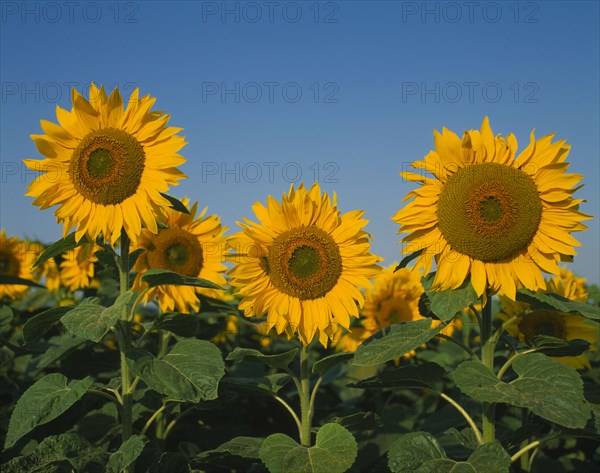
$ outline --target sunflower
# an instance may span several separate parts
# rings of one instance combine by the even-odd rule
[[[175,167],[186,161],[177,152],[186,144],[183,137],[176,135],[182,129],[165,126],[171,117],[161,112],[150,110],[156,100],[148,95],[138,99],[139,89],[134,90],[125,111],[119,90],[115,89],[108,98],[103,87],[99,89],[92,83],[89,102],[73,88],[72,95],[73,108],[70,112],[57,106],[57,118],[60,125],[42,119],[41,126],[46,135],[31,135],[39,152],[47,159],[39,160],[25,159],[25,164],[31,169],[46,173],[32,182],[26,195],[36,197],[34,204],[43,209],[59,204],[55,214],[59,223],[64,223],[64,235],[76,226],[76,239],[80,240],[86,234],[93,242],[100,233],[114,245],[123,228],[134,243],[143,225],[155,234],[157,230],[156,218],[160,213],[160,207],[170,203],[160,194],[186,176]]]
[[[147,285],[142,280],[143,274],[150,269],[166,269],[185,276],[202,278],[222,286],[226,283],[223,273],[227,267],[223,264],[227,248],[226,239],[223,235],[227,228],[221,226],[219,217],[215,215],[205,217],[207,207],[196,217],[198,202],[189,209],[189,199],[183,197],[182,202],[189,210],[189,215],[170,208],[165,209],[165,218],[163,222],[167,228],[160,229],[156,235],[148,230],[143,230],[139,239],[139,248],[145,249],[132,269],[138,273],[132,289],[140,291],[146,289]],[[189,307],[194,311],[199,311],[200,304],[196,294],[200,293],[209,296],[222,299],[226,296],[223,292],[213,289],[186,286],[164,285],[150,289],[142,299],[147,302],[157,297],[159,308],[164,312],[173,311],[176,307],[179,312],[187,312]]]
[[[366,302],[362,313],[364,317],[360,319],[361,327],[352,328],[349,332],[340,337],[337,348],[344,351],[354,351],[365,340],[379,331],[396,323],[420,320],[424,319],[419,310],[419,300],[424,291],[420,281],[420,274],[407,268],[402,268],[394,272],[396,264],[386,268],[374,281],[374,286],[365,293]],[[461,321],[457,318],[440,332],[451,337],[455,330],[461,326]],[[413,350],[403,356],[406,358],[413,356],[417,353]],[[432,328],[441,324],[440,320],[433,320]]]
[[[35,281],[39,281],[43,280],[48,291],[56,294],[59,290],[61,285],[61,281],[58,267],[53,257],[48,259],[31,270]],[[42,254],[45,249],[45,246],[38,242],[30,242],[28,245],[28,251],[34,254],[34,261]]]
[[[0,233],[0,274],[4,276],[11,276],[33,281],[35,277],[30,268],[35,261],[35,252],[29,251],[27,243],[14,236],[7,238],[5,230],[3,228]],[[6,297],[10,299],[15,299],[23,294],[28,290],[29,286],[24,285],[0,284],[0,299]]]
[[[257,202],[252,207],[260,222],[237,223],[243,230],[230,238],[230,244],[239,256],[232,257],[237,264],[230,270],[231,284],[240,288],[239,293],[243,298],[239,306],[247,317],[267,315],[267,332],[274,327],[279,335],[285,332],[290,340],[296,332],[304,345],[308,345],[316,335],[323,345],[334,335],[337,324],[349,329],[351,316],[358,317],[357,301],[361,307],[365,300],[359,288],[370,286],[369,278],[376,276],[380,269],[376,264],[380,259],[370,253],[370,235],[361,229],[369,222],[361,218],[365,211],[352,211],[340,216],[335,193],[332,199],[315,183],[308,191],[302,183],[296,191],[292,184],[288,194],[283,195],[281,204],[269,195],[266,207]]]
[[[102,248],[94,244],[84,244],[62,255],[64,260],[59,264],[60,272],[60,278],[66,288],[73,292],[79,289],[85,289],[89,287],[98,288],[100,283],[95,277],[95,264],[99,260],[94,254]]]
[[[577,210],[582,200],[575,200],[572,196],[582,176],[565,173],[569,165],[564,161],[571,148],[562,141],[552,143],[553,134],[536,140],[532,131],[530,144],[515,158],[518,140],[511,133],[505,138],[494,136],[486,116],[480,130],[465,131],[462,141],[452,132],[444,128],[442,133],[434,132],[435,151],[431,151],[423,160],[410,164],[414,169],[432,173],[433,178],[414,172],[401,172],[404,179],[423,184],[408,194],[404,200],[414,199],[394,215],[393,220],[400,225],[399,233],[410,233],[401,240],[407,244],[406,252],[422,250],[415,266],[430,272],[434,259],[438,266],[432,288],[440,290],[458,288],[471,274],[471,283],[478,295],[482,295],[488,285],[495,292],[501,292],[514,299],[517,287],[525,287],[535,291],[546,287],[541,271],[558,274],[558,262],[571,260],[576,253],[573,247],[580,245],[570,234],[587,228],[580,222],[590,217]]]
[[[537,335],[544,335],[556,337],[568,341],[579,339],[589,341],[591,350],[597,350],[598,336],[598,325],[579,315],[552,310],[530,310],[528,304],[514,301],[503,295],[499,296],[502,307],[502,311],[497,315],[501,320],[506,321],[518,314],[524,313],[524,315],[505,328],[509,334],[523,343],[529,344],[530,340]],[[547,292],[557,294],[569,299],[586,303],[588,296],[585,286],[585,279],[578,277],[570,271],[561,266],[558,275],[547,281]],[[575,356],[556,357],[557,360],[576,369],[591,368],[590,362],[585,354]]]

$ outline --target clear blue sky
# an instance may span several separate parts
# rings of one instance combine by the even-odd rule
[[[40,132],[39,119],[55,120],[55,104],[70,108],[69,83],[75,83],[87,91],[92,80],[109,88],[118,84],[126,96],[136,87],[158,98],[156,108],[171,113],[171,125],[182,127],[189,143],[182,152],[188,161],[181,169],[190,177],[171,192],[178,197],[188,195],[219,215],[231,229],[244,216],[252,217],[251,204],[273,193],[279,198],[298,177],[309,185],[317,176],[326,191],[337,191],[342,211],[365,208],[376,252],[390,262],[400,256],[396,226],[390,219],[412,185],[402,181],[398,173],[433,148],[433,130],[445,126],[461,134],[464,129],[479,128],[483,117],[489,115],[494,133],[514,132],[523,148],[533,127],[539,136],[552,132],[572,145],[570,171],[585,174],[584,187],[576,195],[587,200],[581,210],[597,217],[589,222],[589,231],[575,235],[583,244],[572,268],[595,283],[600,281],[599,256],[599,29],[599,1],[482,2],[292,2],[23,2],[1,1],[1,225],[8,233],[51,241],[63,234],[51,210],[40,212],[24,194],[32,178],[20,162],[24,157],[40,158],[29,135]]]

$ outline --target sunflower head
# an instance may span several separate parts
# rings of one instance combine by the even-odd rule
[[[539,310],[531,310],[529,304],[515,301],[503,295],[499,295],[503,310],[498,314],[500,320],[507,321],[517,315],[522,314],[516,321],[506,327],[507,332],[522,343],[530,344],[530,342],[535,336],[544,335],[562,339],[568,341],[580,339],[590,342],[590,350],[596,350],[598,341],[598,328],[590,321],[579,315],[549,309]],[[576,301],[583,302],[587,300],[587,293],[584,286],[586,280],[578,277],[573,273],[561,267],[559,273],[547,282],[548,288],[546,292],[551,292]],[[577,356],[556,357],[557,360],[577,369],[591,368],[589,361],[585,353]]]
[[[189,215],[168,207],[165,211],[165,216],[162,222],[166,228],[161,228],[156,235],[148,230],[143,230],[137,246],[144,250],[138,259],[133,269],[137,275],[132,289],[140,291],[146,289],[147,285],[141,279],[148,269],[165,269],[185,276],[203,278],[222,286],[226,283],[223,273],[226,268],[223,263],[227,249],[224,233],[227,227],[222,227],[217,215],[205,216],[207,208],[203,209],[197,217],[198,205],[197,201],[189,208],[189,198],[183,198],[182,202],[189,210]],[[217,290],[185,286],[165,285],[152,288],[144,296],[145,303],[158,297],[159,308],[164,312],[176,310],[181,312],[198,311],[200,306],[197,294],[201,294],[222,299],[232,298],[232,296]]]
[[[407,180],[422,183],[419,188],[410,192],[405,199],[411,201],[392,218],[400,225],[399,233],[409,233],[403,239],[408,252],[423,250],[415,265],[428,273],[436,262],[438,267],[432,288],[441,290],[458,288],[471,274],[471,282],[478,295],[484,295],[486,288],[506,294],[514,299],[517,288],[544,289],[545,283],[541,271],[557,274],[557,262],[571,259],[576,253],[573,247],[580,245],[570,234],[587,228],[580,222],[590,217],[578,211],[580,201],[572,197],[582,176],[565,173],[569,165],[565,161],[570,148],[564,141],[552,142],[553,134],[536,140],[532,131],[530,144],[517,156],[517,140],[511,133],[506,137],[494,136],[486,116],[480,130],[465,131],[462,139],[444,127],[442,133],[434,132],[435,149],[422,160],[410,164],[418,172],[404,172],[400,174]]]
[[[74,249],[63,254],[63,259],[60,263],[60,279],[66,288],[73,292],[77,290],[89,288],[99,288],[99,281],[95,278],[96,274],[96,270],[95,265],[99,259],[94,254],[101,249],[98,245],[85,243]]]
[[[362,306],[364,299],[359,288],[370,286],[369,279],[375,276],[380,268],[376,264],[380,259],[370,253],[370,235],[363,230],[368,221],[361,218],[363,211],[355,211],[340,215],[334,193],[333,200],[315,183],[309,190],[302,183],[296,190],[292,184],[288,193],[283,195],[281,203],[269,196],[266,207],[258,202],[252,207],[260,222],[238,223],[243,230],[229,239],[236,256],[231,257],[237,264],[230,271],[232,285],[238,287],[242,300],[239,307],[248,317],[267,315],[266,330],[275,329],[278,334],[286,333],[289,339],[298,336],[303,344],[308,345],[316,335],[324,346],[334,336],[337,324],[349,329],[350,316],[358,317],[358,305]]]
[[[176,134],[182,129],[166,127],[170,115],[150,111],[156,100],[147,95],[139,99],[139,89],[133,91],[126,109],[117,88],[108,97],[103,88],[91,84],[89,101],[73,88],[71,112],[57,106],[58,125],[42,119],[41,125],[44,135],[31,135],[39,151],[45,160],[25,160],[25,164],[31,169],[45,173],[30,184],[27,195],[35,197],[34,204],[44,209],[58,204],[55,214],[60,224],[64,222],[64,234],[75,226],[77,241],[86,235],[94,242],[99,234],[114,244],[124,228],[131,241],[135,242],[143,226],[156,234],[157,228],[156,220],[160,213],[160,207],[170,205],[161,194],[185,176],[176,167],[186,161],[177,153],[185,144],[184,138]]]
[[[27,243],[14,236],[7,238],[5,230],[3,228],[0,233],[0,274],[30,280],[36,280],[36,276],[32,273],[31,268],[36,259],[36,255],[34,251],[28,247]],[[16,299],[25,293],[30,288],[24,285],[0,284],[0,298]]]

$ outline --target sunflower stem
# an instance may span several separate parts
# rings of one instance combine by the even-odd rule
[[[302,347],[300,359],[300,382],[301,388],[299,393],[301,406],[301,435],[300,440],[302,445],[306,447],[311,447],[311,424],[312,416],[310,398],[310,381],[309,358],[309,351],[308,344]]]
[[[489,369],[493,374],[494,370],[494,353],[496,340],[491,336],[492,328],[492,301],[491,294],[486,289],[486,302],[483,307],[480,328],[482,348],[481,357],[481,361],[485,367]],[[495,437],[495,428],[494,424],[495,418],[495,407],[493,403],[483,403],[483,420],[482,424],[483,440],[484,443],[493,442]]]
[[[131,378],[125,354],[130,342],[129,323],[129,311],[125,306],[122,316],[121,331],[119,343],[121,368],[121,385],[122,409],[122,441],[124,442],[132,436],[132,424],[133,392],[131,384]],[[128,235],[123,228],[121,231],[121,246],[119,270],[120,282],[120,294],[124,294],[129,288],[129,248],[130,244]]]

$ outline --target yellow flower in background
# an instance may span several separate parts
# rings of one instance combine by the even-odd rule
[[[236,264],[229,272],[232,286],[238,287],[242,300],[238,308],[248,317],[267,315],[267,332],[274,328],[278,334],[285,333],[291,339],[297,333],[302,343],[307,346],[316,336],[324,346],[333,336],[338,324],[345,328],[350,327],[350,317],[358,317],[358,305],[363,306],[364,298],[359,287],[369,287],[369,279],[377,275],[380,269],[376,264],[380,259],[370,253],[370,235],[362,229],[369,222],[361,218],[365,211],[353,211],[340,215],[335,193],[332,200],[316,183],[308,191],[302,183],[297,190],[292,184],[288,194],[284,194],[281,203],[269,195],[266,207],[258,202],[252,207],[260,223],[248,221],[239,224],[243,230],[230,238],[230,243],[237,256],[233,257]]]
[[[225,285],[226,281],[223,273],[226,269],[224,262],[227,249],[226,239],[223,235],[227,228],[222,226],[217,215],[205,216],[208,208],[204,208],[196,218],[198,205],[196,201],[190,209],[188,198],[183,198],[182,202],[189,210],[189,214],[182,213],[169,207],[164,210],[166,216],[163,222],[168,228],[160,229],[157,235],[148,230],[142,230],[138,244],[144,251],[139,257],[132,271],[138,272],[132,289],[139,291],[143,290],[148,286],[142,280],[143,274],[150,269],[163,269],[172,271],[185,276],[203,278],[221,286]],[[159,308],[164,312],[176,310],[181,312],[198,311],[201,306],[196,295],[200,293],[211,297],[223,299],[227,296],[224,291],[187,286],[163,285],[150,289],[143,298],[146,303],[158,297]]]
[[[494,136],[487,117],[483,120],[481,131],[471,130],[464,133],[462,140],[454,133],[444,128],[442,133],[434,132],[435,151],[431,151],[423,160],[414,162],[410,165],[423,173],[401,172],[404,179],[423,184],[408,194],[404,200],[414,199],[395,214],[393,220],[400,225],[399,233],[409,233],[403,239],[409,252],[423,250],[415,265],[429,274],[435,260],[437,268],[433,289],[457,289],[471,274],[471,283],[478,295],[482,295],[488,284],[494,292],[500,292],[514,299],[518,286],[533,290],[544,289],[545,284],[541,271],[554,274],[559,273],[557,262],[570,260],[576,253],[573,247],[580,245],[570,234],[587,228],[580,222],[590,217],[578,211],[580,201],[572,198],[582,175],[566,174],[568,166],[565,160],[571,148],[562,141],[552,143],[553,134],[536,140],[532,131],[530,144],[516,157],[517,139],[510,133],[506,138]],[[424,176],[425,171],[432,174],[433,178]]]
[[[32,272],[36,281],[43,281],[48,291],[55,293],[59,291],[61,284],[59,269],[53,257],[49,259],[32,269]],[[28,251],[33,253],[34,257],[34,261],[42,254],[45,249],[45,246],[38,242],[30,242],[28,245]]]
[[[510,325],[506,329],[509,334],[523,343],[529,343],[531,339],[537,335],[548,335],[568,341],[580,339],[590,342],[590,350],[597,350],[599,328],[597,324],[579,315],[552,310],[535,310],[529,311],[529,304],[515,301],[501,294],[500,299],[503,310],[497,315],[501,320],[506,321],[518,314],[526,312],[523,316]],[[586,302],[588,295],[585,289],[585,279],[578,277],[562,266],[558,275],[547,281],[547,292],[554,293],[575,301]],[[559,361],[577,369],[591,368],[590,362],[585,354],[576,356],[554,357]]]
[[[35,261],[36,257],[34,253],[28,250],[27,243],[14,236],[7,238],[5,230],[3,228],[0,233],[0,274],[4,276],[11,276],[33,281],[35,277],[31,271],[31,267]],[[0,299],[6,297],[10,299],[14,299],[24,294],[29,288],[29,286],[23,285],[0,284]]]
[[[134,243],[143,226],[156,234],[157,230],[156,220],[162,206],[168,206],[169,202],[161,194],[186,176],[175,167],[186,161],[177,153],[186,144],[184,138],[177,134],[181,128],[165,127],[170,117],[162,112],[150,111],[156,100],[148,95],[138,99],[139,89],[134,90],[125,111],[118,87],[107,97],[103,87],[99,89],[92,83],[89,102],[73,88],[72,95],[73,108],[70,112],[57,106],[56,112],[59,125],[42,119],[41,124],[44,135],[31,135],[44,160],[25,159],[25,164],[31,169],[45,173],[32,182],[26,195],[36,197],[34,204],[43,209],[58,205],[55,214],[59,223],[64,223],[64,235],[76,226],[76,239],[80,240],[86,233],[93,242],[100,233],[113,244],[119,238],[122,226]]]
[[[95,288],[99,287],[99,281],[95,278],[95,264],[99,261],[94,254],[102,248],[94,244],[84,244],[63,254],[63,259],[60,263],[60,278],[64,286],[73,292],[80,289],[85,289],[89,287]]]
[[[409,322],[424,319],[419,310],[419,300],[424,291],[420,281],[420,274],[407,268],[402,268],[395,272],[396,263],[386,268],[374,281],[374,286],[365,293],[366,302],[362,313],[364,317],[360,319],[361,327],[352,328],[349,332],[341,336],[335,347],[341,350],[353,352],[366,339],[383,329],[400,322]],[[455,330],[461,328],[461,321],[457,318],[440,332],[451,337]],[[407,358],[416,355],[415,350],[403,355]],[[432,328],[441,324],[440,320],[433,320]]]

